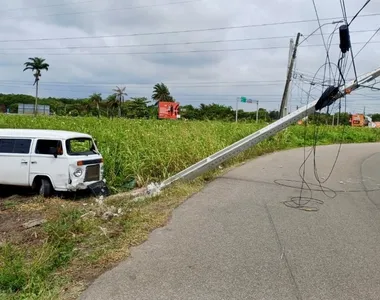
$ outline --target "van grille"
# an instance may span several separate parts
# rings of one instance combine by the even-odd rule
[[[91,165],[86,167],[85,179],[84,180],[85,182],[92,181],[99,181],[100,179],[100,165],[98,164],[94,165]]]

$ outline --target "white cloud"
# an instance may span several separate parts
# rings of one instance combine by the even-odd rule
[[[33,80],[29,72],[22,72],[24,62],[31,56],[43,56],[50,65],[49,71],[44,73],[41,79],[41,96],[84,97],[94,92],[100,92],[106,97],[115,85],[127,85],[129,95],[150,97],[153,84],[157,82],[167,83],[172,93],[181,104],[219,103],[235,107],[236,96],[243,95],[258,99],[262,108],[277,109],[283,92],[288,56],[289,37],[295,37],[298,31],[304,35],[300,40],[319,27],[316,21],[219,30],[201,31],[161,34],[145,34],[158,32],[196,30],[200,29],[275,23],[299,20],[315,20],[316,16],[312,1],[293,0],[291,4],[285,0],[252,1],[248,0],[207,0],[166,5],[170,2],[185,2],[185,0],[161,0],[157,2],[145,0],[122,1],[78,0],[38,0],[34,1],[18,0],[6,4],[2,9],[2,18],[0,22],[0,41],[9,40],[42,39],[38,41],[0,42],[1,51],[0,62],[2,69],[0,76],[0,87],[2,93],[34,93]],[[323,47],[316,47],[311,45],[323,45],[319,30],[299,47],[296,69],[311,77],[325,61],[325,51]],[[379,16],[357,18],[351,26],[354,55],[374,32],[354,32],[358,31],[376,30],[380,25]],[[377,43],[370,43],[356,58],[357,72],[361,74],[379,67]],[[350,96],[350,110],[361,110],[365,104],[367,112],[371,110],[380,111],[380,105],[375,101],[377,93],[368,90]],[[340,1],[315,1],[322,24],[327,23],[326,18],[342,18]],[[293,86],[291,103],[293,110],[306,97],[298,87],[302,84],[296,80]],[[350,19],[366,1],[346,0],[345,5]],[[331,59],[336,65],[339,52],[339,36],[335,34],[331,48]],[[164,52],[179,52],[222,49],[252,49],[239,51],[176,53],[136,54],[129,53]],[[380,3],[370,2],[360,15],[380,13]],[[174,45],[146,46],[151,44],[182,43],[211,40],[223,42]],[[324,25],[322,29],[326,39],[335,25]],[[55,39],[69,37],[115,36],[119,37],[68,39]],[[242,104],[241,109],[254,110],[256,105]],[[80,53],[73,55],[50,55],[54,53]],[[226,41],[237,39],[257,39],[242,41]],[[286,36],[285,38],[267,39],[262,38]],[[66,47],[84,47],[79,49],[63,49]],[[380,34],[372,41],[380,41]],[[308,91],[308,85],[304,83],[303,88]],[[323,77],[323,70],[316,76]],[[96,55],[96,53],[108,53],[108,55]],[[53,84],[58,82],[67,82],[67,84]],[[352,80],[352,69],[348,77]],[[100,85],[88,85],[92,82]],[[115,47],[128,45],[132,47]]]

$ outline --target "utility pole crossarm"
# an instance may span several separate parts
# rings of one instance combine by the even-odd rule
[[[179,180],[191,180],[206,172],[216,168],[225,161],[235,156],[269,137],[290,126],[299,120],[312,114],[317,110],[316,107],[318,105],[322,107],[328,106],[338,99],[343,97],[350,92],[360,87],[360,85],[372,80],[380,76],[380,67],[378,69],[360,77],[358,81],[354,81],[347,85],[341,91],[339,88],[333,87],[328,88],[319,99],[312,102],[287,115],[267,126],[236,142],[229,146],[198,162],[165,180],[161,183],[157,185],[153,183],[148,186],[148,194],[151,194],[169,186]],[[326,94],[330,88],[335,91],[333,95],[330,92]]]

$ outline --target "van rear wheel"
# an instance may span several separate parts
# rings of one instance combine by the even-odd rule
[[[52,185],[49,179],[42,178],[41,181],[40,189],[39,190],[39,194],[45,197],[50,197],[52,195],[53,189]]]

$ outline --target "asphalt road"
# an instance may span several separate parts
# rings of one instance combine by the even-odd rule
[[[324,194],[315,178],[312,154],[306,165],[306,180],[317,185],[312,187],[312,198],[307,207],[318,211],[303,210],[286,206],[284,202],[296,197],[289,205],[299,204],[300,186],[299,168],[304,160],[304,150],[300,149],[276,153],[261,157],[232,170],[214,181],[175,210],[171,221],[167,226],[153,232],[147,242],[133,249],[130,257],[115,268],[99,277],[82,295],[81,299],[127,300],[182,299],[190,300],[237,299],[314,299],[349,300],[380,299],[380,183],[380,144],[359,144],[355,145],[343,145],[336,165],[328,181],[324,185]],[[332,167],[339,146],[334,145],[317,148],[316,159],[318,174],[321,180],[326,179]],[[305,185],[303,196],[310,197],[310,193]],[[304,199],[300,204],[307,205]]]

